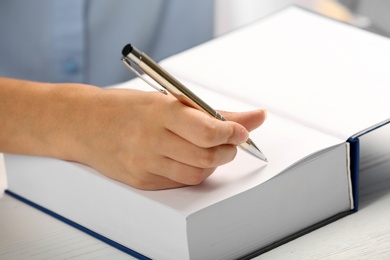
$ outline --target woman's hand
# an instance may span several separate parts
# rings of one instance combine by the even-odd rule
[[[150,190],[172,188],[201,183],[219,166],[233,160],[237,151],[236,146],[247,140],[249,131],[261,125],[267,114],[262,110],[240,113],[222,113],[229,121],[221,121],[211,117],[205,113],[184,105],[175,98],[155,92],[146,92],[127,89],[102,89],[92,86],[77,84],[58,84],[54,85],[32,82],[10,80],[12,87],[24,89],[18,93],[21,99],[13,98],[14,102],[8,101],[3,110],[15,113],[16,117],[6,118],[8,138],[1,133],[0,140],[0,150],[6,152],[48,156],[87,164],[109,177],[137,188]],[[12,93],[9,86],[6,92],[0,94]],[[4,81],[0,80],[0,92]]]

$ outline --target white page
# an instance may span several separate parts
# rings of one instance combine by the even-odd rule
[[[314,152],[342,143],[343,140],[324,134],[273,114],[269,113],[266,122],[259,128],[250,134],[251,138],[265,154],[269,161],[265,163],[258,159],[240,150],[239,150],[236,158],[230,163],[218,168],[215,173],[200,185],[196,186],[154,192],[136,190],[134,191],[175,209],[186,215],[240,193],[258,185],[272,178],[291,165]],[[234,98],[224,97],[217,93],[206,89],[189,82],[182,82],[200,97],[207,102],[213,107],[229,111],[241,111],[257,109]],[[150,90],[150,87],[138,79],[128,82],[114,87],[129,88],[144,90]]]
[[[325,132],[330,133],[345,140],[356,133],[378,123],[390,119],[390,78],[389,74],[390,64],[390,40],[386,38],[317,15],[295,7],[291,7],[266,19],[167,59],[161,63],[170,73],[182,79],[186,79],[241,99],[258,106],[262,106],[277,114],[291,118],[312,127],[318,128]]]

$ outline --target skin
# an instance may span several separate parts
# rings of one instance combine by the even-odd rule
[[[199,184],[214,172],[217,167],[234,159],[237,152],[237,145],[248,139],[248,132],[260,126],[266,118],[266,112],[262,110],[237,113],[221,112],[229,121],[224,123],[202,112],[184,105],[170,95],[166,96],[156,92],[146,92],[127,89],[103,89],[93,86],[81,84],[51,84],[3,78],[0,78],[0,152],[53,157],[60,159],[79,162],[90,166],[109,177],[139,189],[154,190],[180,187]]]

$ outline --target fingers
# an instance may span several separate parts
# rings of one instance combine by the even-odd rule
[[[118,179],[118,181],[120,181],[135,188],[145,190],[156,190],[169,189],[183,187],[188,185],[178,182],[176,182],[168,178],[156,174],[148,173],[144,173],[137,177],[132,177],[130,178],[128,174],[124,175],[122,179]]]
[[[238,123],[219,121],[201,112],[201,113],[188,114],[181,122],[182,123],[189,119],[190,123],[186,123],[188,132],[194,132],[200,126],[202,127],[201,131],[215,131],[213,138],[198,133],[200,139],[204,137],[206,141],[203,141],[204,147],[195,145],[178,135],[184,132],[186,128],[180,128],[175,132],[168,131],[169,135],[164,135],[164,142],[159,144],[159,146],[166,156],[161,160],[160,166],[152,165],[148,172],[153,175],[162,177],[171,180],[166,184],[172,187],[180,187],[180,185],[196,185],[202,182],[214,172],[217,167],[233,160],[237,152],[236,145],[223,143],[225,140],[235,140],[231,131],[241,131],[241,127],[235,128]],[[262,124],[267,116],[265,110],[257,110],[246,112],[236,113],[224,112],[224,115],[230,120],[235,120],[243,125],[249,130],[253,130]],[[218,134],[227,134],[228,137],[222,138],[217,137]],[[202,120],[196,124],[191,123],[196,123],[196,119]],[[222,131],[218,131],[218,127],[222,127]],[[192,108],[185,112],[191,113]],[[248,136],[244,135],[244,142]],[[175,122],[179,122],[179,116]],[[192,140],[190,134],[188,139]],[[208,127],[211,122],[212,127]],[[197,138],[194,142],[198,142]],[[231,125],[225,123],[232,123]]]
[[[161,156],[158,158],[155,157],[152,161],[145,158],[139,159],[136,163],[132,163],[121,169],[121,173],[111,177],[119,181],[139,189],[150,190],[168,189],[192,185],[197,185],[201,183],[215,171],[216,167],[202,168],[204,167],[194,167],[166,157]]]
[[[177,101],[177,109],[181,110],[181,113],[175,113],[167,117],[166,123],[165,127],[177,135],[200,147],[208,148],[217,146],[223,144],[229,144],[238,145],[244,142],[248,139],[248,132],[245,127],[237,123],[230,121],[220,121],[203,112],[186,106]]]
[[[166,120],[166,128],[192,143],[202,147],[212,147],[223,144],[230,144],[237,145],[245,142],[248,138],[248,131],[251,131],[257,128],[265,121],[267,114],[265,110],[257,110],[245,112],[221,112],[228,121],[220,121],[201,111],[185,106],[179,102],[176,103],[177,109],[182,111],[182,113],[174,113]]]
[[[203,168],[207,168],[216,167],[227,163],[233,160],[237,153],[237,149],[235,145],[225,144],[207,148],[197,146],[169,131],[164,135],[164,141],[159,143],[158,147],[160,154],[175,161],[195,167]]]
[[[157,165],[153,165],[150,169],[150,173],[159,176],[163,176],[177,183],[184,185],[197,185],[204,181],[208,177],[215,171],[216,167],[206,168],[202,168],[190,166],[173,160],[169,158],[163,158],[161,161],[162,165],[164,165],[164,168],[160,167]]]

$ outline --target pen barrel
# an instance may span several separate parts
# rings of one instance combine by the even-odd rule
[[[223,121],[227,121],[224,117],[211,107],[195,94],[161,67],[145,54],[142,54],[140,61],[138,65],[141,70],[166,89],[180,101],[184,104],[199,110],[206,112],[213,117]]]

